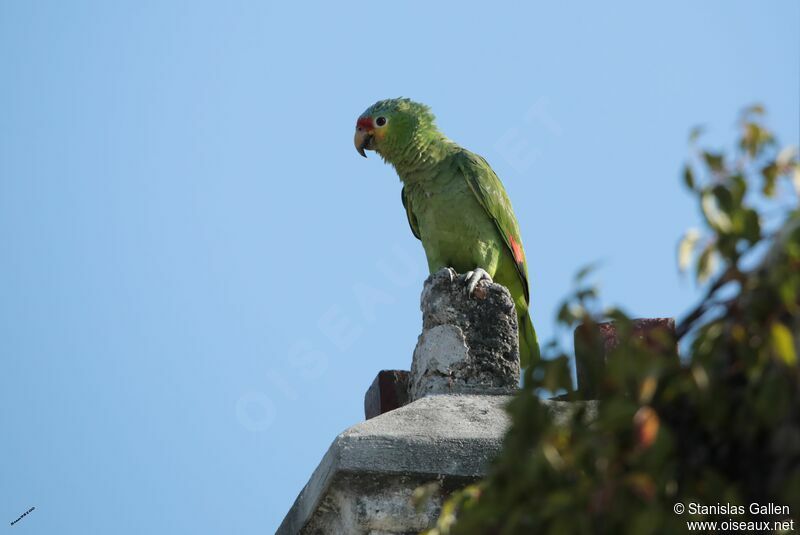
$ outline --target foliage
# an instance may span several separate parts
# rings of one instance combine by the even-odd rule
[[[557,317],[566,330],[580,326],[596,342],[597,322],[612,319],[621,333],[619,346],[609,353],[598,386],[600,403],[577,402],[573,412],[557,423],[541,393],[566,390],[565,399],[576,401],[582,396],[573,389],[566,354],[555,342],[545,348],[545,357],[525,370],[525,385],[508,407],[512,423],[502,451],[485,480],[451,496],[445,503],[433,535],[482,534],[661,533],[686,532],[686,520],[748,520],[750,514],[716,517],[674,513],[675,503],[748,505],[752,503],[788,505],[794,518],[800,510],[800,300],[800,169],[795,151],[780,148],[763,123],[763,110],[756,105],[742,113],[738,146],[728,153],[697,149],[698,130],[689,137],[692,154],[683,171],[683,182],[699,204],[705,231],[690,230],[678,246],[680,269],[692,268],[704,296],[677,326],[674,339],[653,347],[630,335],[631,321],[618,309],[602,310],[596,290],[586,282],[587,270],[578,274],[576,289],[565,301]],[[586,346],[592,358],[602,359],[600,343]],[[684,350],[680,360],[675,353],[676,341]]]

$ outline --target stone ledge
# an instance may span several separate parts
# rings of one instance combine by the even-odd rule
[[[484,476],[491,460],[499,453],[509,420],[504,408],[511,396],[446,394],[427,396],[407,405],[349,428],[336,438],[276,532],[280,535],[309,534],[366,534],[376,530],[385,533],[403,533],[402,526],[428,526],[438,515],[439,501],[420,512],[414,508],[409,499],[414,487],[432,481],[437,481],[445,493]],[[571,402],[545,401],[557,418],[573,408]]]

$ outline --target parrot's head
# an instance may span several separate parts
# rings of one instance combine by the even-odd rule
[[[437,132],[434,122],[434,117],[429,108],[424,105],[405,98],[399,98],[379,101],[368,108],[357,120],[354,141],[356,149],[362,156],[366,157],[365,150],[371,150],[375,151],[388,161],[392,161],[401,156],[415,141]]]

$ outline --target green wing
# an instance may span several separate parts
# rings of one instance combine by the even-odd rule
[[[402,203],[406,211],[407,216],[410,228],[411,228],[412,232],[416,238],[421,240],[421,236],[419,230],[417,219],[412,210],[411,204],[407,197],[405,187],[403,187],[401,191],[401,197]]]
[[[463,149],[455,157],[456,166],[466,181],[482,207],[491,218],[499,232],[507,249],[514,259],[519,276],[524,288],[526,302],[530,302],[527,264],[524,253],[518,223],[514,215],[510,200],[501,182],[484,158]]]

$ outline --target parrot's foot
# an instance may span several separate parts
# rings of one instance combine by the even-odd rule
[[[463,275],[467,292],[470,297],[473,295],[478,283],[482,280],[488,280],[489,282],[493,282],[491,277],[483,268],[477,268],[473,271],[469,271]]]

